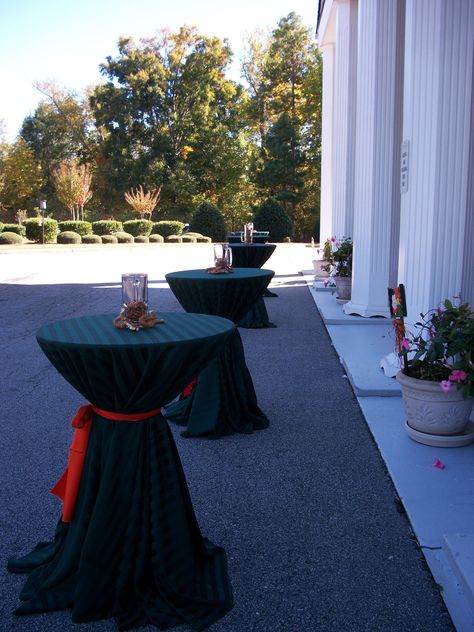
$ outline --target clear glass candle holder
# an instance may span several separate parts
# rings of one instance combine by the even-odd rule
[[[144,315],[148,312],[148,274],[142,273],[127,273],[122,275],[122,302],[125,309],[125,315],[128,320],[133,323],[138,323],[140,317]]]
[[[227,268],[231,266],[232,262],[232,250],[228,243],[215,243],[214,246],[214,266],[221,268]]]

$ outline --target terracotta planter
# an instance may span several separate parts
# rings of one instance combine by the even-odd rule
[[[421,380],[409,377],[400,371],[396,377],[401,387],[407,419],[407,423],[410,429],[430,435],[440,435],[449,436],[462,434],[467,428],[474,398],[464,399],[461,391],[454,386],[447,394],[441,390],[439,382]],[[412,438],[416,437],[409,433]]]
[[[334,278],[337,290],[336,291],[336,299],[341,302],[348,302],[351,298],[351,293],[352,277],[341,277],[336,275]]]

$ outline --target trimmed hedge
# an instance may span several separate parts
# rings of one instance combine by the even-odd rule
[[[160,234],[165,238],[173,235],[177,236],[181,235],[185,224],[182,222],[174,220],[166,220],[155,222],[153,224],[152,232]]]
[[[182,234],[182,242],[185,243],[197,243],[197,237],[188,234],[184,234],[183,236]]]
[[[78,221],[69,220],[67,221],[60,221],[58,225],[61,232],[68,232],[72,231],[80,235],[81,237],[87,234],[92,234],[92,223],[87,221]]]
[[[27,236],[26,235],[26,229],[24,225],[21,225],[17,223],[7,223],[3,224],[2,232],[8,232],[17,234],[23,237]]]
[[[254,225],[258,226],[260,230],[270,231],[271,240],[274,242],[281,242],[294,234],[293,224],[289,216],[285,210],[275,198],[269,198],[258,206],[254,214]]]
[[[182,236],[178,235],[170,235],[165,237],[165,241],[167,242],[174,243],[182,243],[183,239],[182,240]]]
[[[129,220],[123,223],[123,229],[135,237],[140,236],[145,236],[147,237],[151,234],[153,226],[153,222],[151,220],[139,219]]]
[[[136,243],[149,243],[149,237],[144,235],[138,235],[134,237],[135,244]]]
[[[87,234],[82,237],[82,243],[85,244],[101,244],[102,240],[100,236],[95,234]]]
[[[117,244],[118,242],[118,240],[116,236],[114,235],[101,235],[101,238],[102,244]]]
[[[134,241],[134,236],[131,234],[123,231],[119,231],[115,233],[118,243],[133,243]]]
[[[189,232],[185,233],[186,235],[195,237],[197,242],[204,243],[209,243],[213,241],[210,237],[204,236],[200,233],[188,231]]]
[[[16,233],[7,231],[0,233],[0,244],[5,245],[17,245],[23,243],[23,237]]]
[[[214,241],[225,241],[227,233],[226,223],[224,217],[218,207],[208,202],[202,202],[192,216],[190,224],[190,230],[193,232],[197,232],[210,237]]]
[[[4,228],[4,225],[1,221],[0,223],[0,233],[2,232]]]
[[[148,238],[150,243],[164,243],[164,239],[162,235],[156,233],[152,233]]]
[[[118,232],[123,231],[123,226],[122,222],[115,220],[99,220],[92,223],[92,227],[93,233],[101,236],[110,235]]]
[[[55,243],[56,241],[58,227],[58,223],[56,220],[49,218],[31,218],[24,220],[24,224],[26,231],[26,238],[31,241],[38,243],[43,243],[43,229],[44,231],[44,243]]]
[[[57,236],[57,244],[80,244],[82,240],[81,235],[73,231],[62,231]]]

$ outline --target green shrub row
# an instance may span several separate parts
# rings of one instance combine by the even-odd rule
[[[23,243],[23,237],[16,233],[5,231],[0,233],[0,244],[5,245],[15,245]]]

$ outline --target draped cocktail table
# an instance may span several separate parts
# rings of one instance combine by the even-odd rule
[[[202,537],[194,512],[180,460],[170,429],[159,408],[178,394],[194,375],[200,371],[233,336],[234,324],[223,318],[201,314],[159,313],[165,324],[135,332],[113,328],[113,315],[92,316],[61,321],[42,327],[36,335],[39,345],[59,373],[90,402],[74,420],[76,429],[67,471],[54,490],[60,488],[64,503],[62,518],[57,527],[54,542],[41,544],[29,555],[9,562],[9,571],[30,574],[20,597],[23,603],[15,613],[21,615],[71,608],[73,622],[85,622],[114,617],[120,630],[151,624],[163,629],[185,623],[197,630],[204,629],[231,609],[233,603],[224,550]],[[78,460],[82,460],[77,497],[70,499]]]
[[[244,244],[246,243],[228,243],[232,251],[232,262],[235,267],[261,268],[271,256],[276,248],[276,244],[260,243]],[[238,325],[247,328],[255,328],[274,327],[275,325],[269,321],[268,315],[264,301],[260,298],[255,303],[244,317],[239,321]],[[263,291],[263,297],[277,297],[278,295],[267,288]]]
[[[169,419],[187,426],[184,435],[189,437],[206,435],[216,437],[236,432],[249,433],[268,426],[268,419],[259,407],[252,379],[246,364],[244,349],[239,331],[235,329],[234,333],[217,356],[199,374],[197,385],[190,396],[166,407],[165,415]],[[233,273],[210,274],[203,270],[188,270],[169,273],[165,277],[171,289],[185,310],[189,312],[220,315],[237,323],[261,295],[275,274],[272,270],[249,268],[235,268]]]

